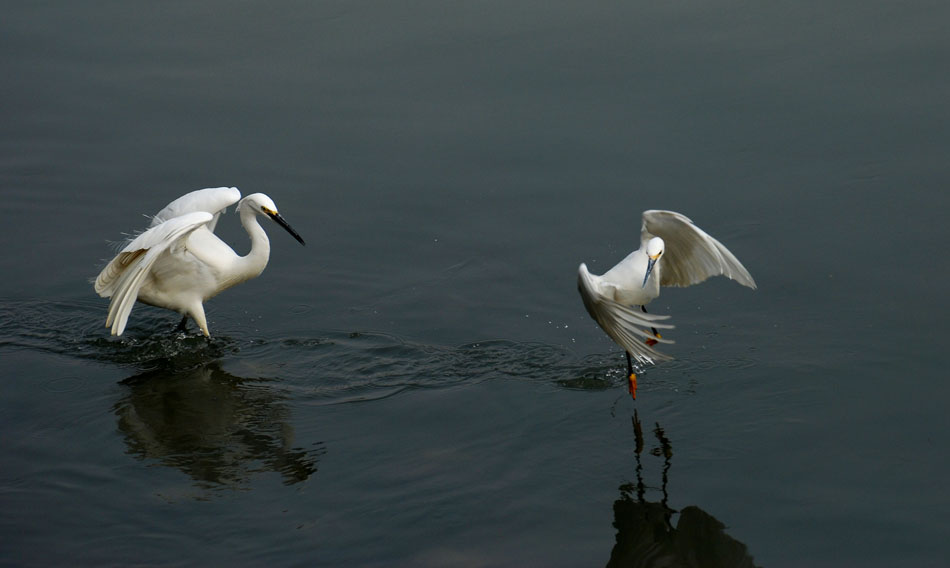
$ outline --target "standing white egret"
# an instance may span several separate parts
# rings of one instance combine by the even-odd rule
[[[241,198],[240,191],[232,186],[193,191],[173,201],[154,217],[149,228],[133,239],[122,250],[100,273],[95,280],[95,290],[102,297],[112,297],[105,327],[111,327],[111,335],[122,336],[135,301],[176,311],[184,316],[179,327],[183,331],[189,315],[193,318],[205,336],[210,337],[202,303],[224,290],[261,274],[268,262],[270,251],[269,239],[257,219],[258,215],[266,215],[285,229],[301,244],[305,244],[303,240],[279,214],[273,201],[266,194],[254,193],[241,200],[237,207],[243,226],[251,240],[250,252],[242,257],[213,233],[218,217]]]
[[[579,267],[578,288],[587,311],[609,337],[626,351],[630,393],[636,398],[636,376],[634,372],[631,357],[642,363],[651,363],[672,358],[653,349],[657,343],[673,343],[662,338],[657,329],[670,329],[674,326],[660,322],[670,317],[648,314],[644,306],[659,295],[660,286],[687,286],[701,282],[712,276],[724,275],[747,287],[756,288],[753,278],[733,254],[717,240],[693,224],[690,219],[676,212],[650,209],[642,214],[641,246],[602,276],[592,275],[583,262]],[[638,311],[630,306],[640,306]]]

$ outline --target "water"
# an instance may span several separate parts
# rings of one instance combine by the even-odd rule
[[[617,566],[665,555],[727,566],[942,565],[950,554],[950,501],[943,475],[947,468],[944,292],[950,101],[945,4],[916,2],[697,3],[442,2],[194,3],[156,5],[35,3],[7,7],[1,23],[0,182],[6,213],[0,237],[0,352],[5,376],[0,408],[0,563],[7,565],[250,565]],[[138,305],[123,339],[110,339],[103,325],[106,307],[88,283],[116,242],[172,199],[191,189],[223,185],[269,193],[309,244],[305,248],[271,227],[273,254],[264,275],[213,300],[207,307],[213,340],[175,335],[176,316]],[[650,311],[673,314],[674,361],[643,371],[637,402],[625,395],[622,354],[588,319],[574,285],[581,260],[600,273],[637,246],[640,212],[648,207],[680,210],[729,246],[757,279],[755,293],[720,278],[689,289],[665,291]],[[226,215],[218,231],[241,251],[248,247],[235,216]]]

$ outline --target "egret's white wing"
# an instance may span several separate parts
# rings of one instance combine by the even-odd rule
[[[145,250],[140,249],[128,251],[128,246],[108,263],[97,276],[94,283],[95,291],[102,297],[107,298],[113,296],[118,282],[121,277],[131,264],[145,254]]]
[[[669,316],[648,314],[621,304],[605,296],[595,276],[589,273],[585,264],[579,266],[578,288],[587,311],[606,333],[612,339],[640,363],[653,363],[664,360],[672,360],[671,356],[658,352],[644,342],[648,338],[661,343],[672,344],[671,340],[656,338],[649,330],[650,328],[671,329],[674,325],[658,323],[669,318]]]
[[[144,232],[137,237],[119,253],[100,274],[96,281],[96,289],[103,297],[112,296],[106,323],[106,327],[111,327],[112,335],[121,335],[124,331],[130,313],[148,273],[158,258],[181,238],[198,228],[207,224],[214,218],[210,212],[198,211],[173,218]],[[106,282],[100,292],[100,281]]]
[[[201,211],[211,213],[214,217],[208,225],[208,229],[213,232],[220,215],[225,212],[226,208],[238,202],[241,196],[240,191],[234,187],[220,187],[216,188],[209,188],[193,191],[178,198],[170,203],[153,217],[150,227],[154,227],[166,221],[189,213]]]
[[[717,240],[696,226],[689,218],[676,212],[659,210],[648,210],[643,213],[641,239],[643,243],[653,236],[661,237],[666,245],[662,259],[661,286],[687,286],[701,282],[712,276],[724,275],[745,286],[755,289],[756,285],[751,275],[733,254]]]

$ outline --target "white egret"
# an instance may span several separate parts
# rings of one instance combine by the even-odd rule
[[[658,343],[674,343],[661,337],[657,329],[670,329],[675,326],[661,322],[670,316],[648,314],[645,306],[659,295],[661,286],[687,286],[701,282],[712,276],[723,275],[755,290],[756,285],[751,275],[732,253],[717,240],[699,228],[688,218],[676,212],[659,210],[647,210],[642,215],[641,243],[639,248],[601,276],[591,274],[584,263],[579,265],[578,288],[587,311],[609,337],[626,351],[630,393],[636,398],[636,379],[631,358],[643,364],[672,359],[653,348]],[[630,306],[640,306],[638,311]]]
[[[210,336],[202,303],[224,290],[261,274],[268,262],[270,251],[269,239],[257,219],[258,215],[266,215],[290,233],[301,245],[305,242],[280,215],[273,201],[265,194],[255,193],[241,199],[240,190],[231,186],[193,191],[171,202],[154,217],[149,228],[134,238],[108,263],[95,280],[95,291],[102,297],[111,297],[106,326],[111,328],[112,335],[122,336],[135,301],[175,311],[184,316],[179,327],[183,331],[190,315],[206,337]],[[245,256],[240,256],[213,232],[220,215],[240,199],[237,208],[243,226],[251,240],[251,251]]]

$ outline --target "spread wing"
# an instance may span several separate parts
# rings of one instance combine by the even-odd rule
[[[666,245],[662,261],[661,286],[687,286],[701,282],[712,276],[723,275],[745,286],[755,289],[756,285],[751,275],[739,261],[724,245],[695,225],[689,218],[676,212],[659,210],[649,210],[642,213],[643,222],[640,239],[645,242],[654,236],[661,237]]]
[[[213,214],[213,219],[208,225],[208,229],[213,232],[220,216],[230,206],[238,202],[241,196],[240,191],[234,187],[220,187],[197,190],[188,193],[176,199],[170,203],[153,217],[150,227],[154,227],[166,221],[189,213],[201,211]]]
[[[129,315],[137,298],[138,293],[155,261],[176,242],[194,230],[211,222],[214,216],[208,212],[198,211],[179,216],[151,228],[136,237],[104,268],[95,281],[96,292],[103,297],[112,297],[105,327],[111,327],[112,335],[121,335],[124,331]]]
[[[672,344],[671,340],[656,338],[650,330],[651,327],[661,329],[672,329],[674,325],[658,323],[669,318],[669,316],[648,314],[621,304],[611,299],[604,292],[602,283],[598,281],[598,277],[589,273],[585,264],[579,266],[578,288],[587,311],[610,338],[623,348],[640,363],[655,363],[656,361],[671,360],[671,356],[658,352],[644,342],[649,338],[661,343]]]

